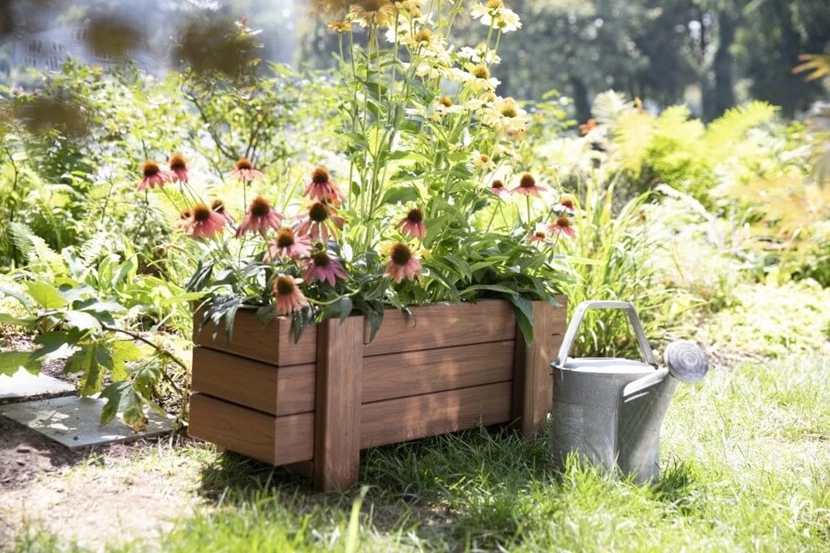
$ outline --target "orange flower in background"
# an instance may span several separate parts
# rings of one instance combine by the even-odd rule
[[[559,216],[556,221],[548,225],[548,231],[553,235],[564,235],[570,237],[575,237],[576,234],[573,228],[571,219],[565,216]]]
[[[594,118],[589,118],[585,123],[579,126],[580,133],[584,136],[588,134],[592,130],[599,126],[597,122]]]
[[[412,280],[420,273],[422,268],[419,260],[407,244],[401,243],[395,243],[390,250],[389,261],[386,267],[386,275],[398,283],[405,279]]]
[[[419,208],[412,208],[407,214],[407,215],[396,224],[396,228],[399,228],[402,234],[418,239],[422,239],[426,236],[426,231],[424,223],[424,212]]]
[[[308,301],[298,286],[300,281],[289,275],[279,275],[273,284],[272,293],[274,297],[274,304],[277,315],[288,315],[308,305]]]
[[[364,27],[373,26],[388,26],[393,23],[397,14],[397,9],[391,0],[357,0],[349,6],[349,11],[346,17],[349,21],[357,23]]]
[[[270,244],[265,258],[272,260],[279,258],[286,259],[298,259],[308,255],[310,244],[307,238],[296,236],[293,230],[287,227],[283,227],[278,230],[276,240]]]
[[[526,173],[521,176],[519,185],[510,192],[513,194],[518,194],[528,196],[540,196],[541,192],[547,191],[547,188],[537,184],[534,177],[530,173]]]
[[[283,217],[281,214],[272,208],[270,202],[262,196],[259,196],[251,202],[248,212],[236,232],[237,237],[247,232],[255,233],[258,232],[265,236],[269,228],[279,230]]]
[[[168,160],[170,171],[174,176],[174,180],[182,182],[188,182],[188,169],[186,159],[181,153],[174,153]]]
[[[327,252],[322,250],[313,254],[307,266],[304,276],[304,280],[310,284],[316,280],[320,282],[327,282],[330,286],[334,287],[336,283],[336,278],[347,279],[348,275],[340,262],[330,257]]]
[[[146,160],[142,165],[141,169],[142,177],[143,177],[138,186],[138,191],[143,191],[149,188],[162,187],[173,178],[173,174],[160,168],[159,164],[151,160]]]
[[[249,182],[263,178],[263,173],[253,168],[252,162],[246,158],[241,158],[236,162],[235,169],[229,175],[243,182]]]
[[[319,200],[328,201],[335,205],[339,205],[346,198],[332,179],[328,171],[325,167],[319,166],[312,173],[312,179],[305,188],[303,195],[307,196],[313,200]]]
[[[190,216],[182,221],[181,225],[194,239],[202,237],[210,238],[222,233],[226,222],[226,218],[217,213],[202,202],[193,206]]]

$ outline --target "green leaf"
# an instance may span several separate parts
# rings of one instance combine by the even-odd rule
[[[344,297],[340,300],[339,304],[340,312],[340,321],[341,323],[345,321],[351,313],[353,309],[353,302],[351,298]]]
[[[64,319],[67,325],[83,331],[90,330],[101,330],[102,326],[98,319],[91,314],[81,311],[69,311],[64,314]]]
[[[27,297],[20,293],[12,289],[4,287],[0,287],[0,294],[6,295],[15,299],[19,302],[28,310],[32,305],[31,301]]]
[[[0,375],[6,375],[10,376],[14,374],[22,367],[32,374],[38,374],[40,370],[40,363],[34,359],[31,352],[0,352]]]
[[[75,342],[71,338],[68,333],[60,331],[52,331],[41,334],[35,338],[34,343],[42,347],[32,353],[32,359],[39,359],[47,355],[54,353],[64,346],[73,345]]]
[[[10,315],[6,313],[0,313],[0,322],[7,325],[18,326],[26,328],[30,328],[38,319],[35,317],[17,317]]]
[[[489,291],[511,295],[516,295],[517,291],[506,286],[493,284],[488,285],[476,285],[465,288],[460,293],[461,297],[468,296],[479,291]]]
[[[203,292],[188,292],[180,294],[161,300],[160,305],[163,307],[167,307],[181,303],[189,302],[198,300],[204,297],[205,293]]]
[[[108,400],[102,410],[99,421],[101,425],[105,425],[111,422],[117,414],[121,399],[125,389],[132,384],[129,382],[113,382],[101,391],[100,398]]]
[[[61,296],[57,288],[45,283],[39,282],[31,282],[27,284],[28,294],[42,307],[48,309],[58,309],[67,306],[67,300]]]
[[[531,301],[519,295],[512,295],[507,298],[513,303],[517,321],[527,343],[533,342],[533,335],[534,315]]]
[[[144,353],[139,345],[135,342],[127,340],[117,341],[112,344],[112,361],[113,365],[111,375],[111,380],[115,382],[126,380],[129,376],[126,363],[139,361],[144,358]]]
[[[71,373],[83,373],[79,393],[84,396],[94,395],[102,388],[105,371],[113,369],[113,358],[108,346],[104,341],[92,341],[85,344],[67,360],[65,371]]]

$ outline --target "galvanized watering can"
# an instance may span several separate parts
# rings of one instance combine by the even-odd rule
[[[686,341],[672,342],[663,356],[668,369],[658,367],[633,305],[623,301],[587,301],[578,306],[565,335],[557,360],[553,364],[553,398],[551,452],[554,464],[561,466],[568,453],[576,453],[593,464],[634,477],[635,481],[642,483],[656,480],[659,474],[659,442],[661,425],[678,382],[694,383],[703,378],[708,368],[705,356],[697,345]],[[615,358],[568,358],[584,313],[589,309],[623,309],[633,327],[644,361]]]

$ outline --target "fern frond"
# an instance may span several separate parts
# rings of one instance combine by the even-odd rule
[[[762,101],[753,101],[747,105],[729,109],[718,119],[710,123],[706,135],[707,148],[712,152],[721,152],[742,140],[747,132],[772,120],[776,115],[778,108]]]
[[[613,126],[621,116],[634,110],[634,102],[627,100],[624,95],[612,90],[597,94],[592,107],[592,114],[599,124]]]
[[[613,133],[613,140],[615,144],[617,156],[622,167],[632,172],[635,176],[639,175],[648,157],[649,150],[651,146],[655,132],[655,118],[647,112],[641,112],[632,110],[621,114],[616,121]]]
[[[798,57],[803,62],[797,66],[792,70],[794,74],[803,73],[808,73],[805,77],[807,81],[817,80],[825,77],[830,76],[830,54],[803,54]]]

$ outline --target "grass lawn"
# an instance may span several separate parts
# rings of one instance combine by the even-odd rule
[[[137,479],[147,465],[183,461],[184,470],[197,471],[193,493],[200,498],[194,515],[175,521],[171,529],[156,535],[135,535],[107,548],[114,551],[305,551],[324,549],[354,551],[429,550],[596,551],[830,551],[830,356],[816,354],[785,362],[746,363],[732,371],[714,370],[700,385],[679,387],[662,432],[663,478],[655,487],[641,487],[574,465],[559,474],[549,468],[545,441],[529,443],[511,435],[496,435],[480,430],[366,451],[362,463],[365,488],[340,495],[317,495],[289,474],[234,455],[219,455],[207,446],[186,445],[160,449],[133,461]],[[17,551],[80,550],[34,524],[18,537]]]

